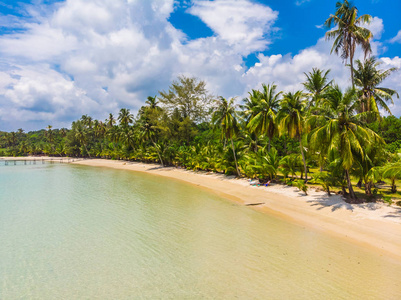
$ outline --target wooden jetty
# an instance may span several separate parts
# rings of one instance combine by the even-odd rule
[[[17,162],[19,162],[25,165],[32,164],[39,164],[52,163],[50,164],[59,163],[70,163],[75,161],[82,160],[82,158],[60,157],[2,157],[4,158],[0,158],[0,165],[6,165],[4,166],[13,165],[17,165]]]

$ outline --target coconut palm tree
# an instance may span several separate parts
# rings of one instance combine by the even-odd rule
[[[156,96],[153,97],[149,96],[148,96],[146,101],[145,102],[148,106],[150,109],[154,110],[158,110],[162,109],[158,106],[159,101],[158,101]]]
[[[213,114],[212,121],[215,125],[220,127],[222,132],[221,139],[230,139],[236,167],[237,175],[241,176],[238,166],[236,154],[233,139],[239,131],[238,117],[235,109],[234,98],[231,98],[229,101],[222,97],[215,101],[217,109]]]
[[[87,115],[82,115],[81,119],[82,123],[82,125],[83,125],[91,129],[93,124],[93,120],[92,117],[91,117]]]
[[[87,147],[88,138],[86,129],[82,121],[78,120],[79,121],[73,122],[72,126],[72,130],[76,139],[77,139],[82,146],[84,146],[85,149],[88,156],[91,157]]]
[[[260,102],[261,97],[262,99],[262,93],[258,90],[256,90],[252,89],[252,91],[247,93],[249,94],[248,98],[244,98],[243,100],[243,104],[239,106],[242,111],[242,114],[244,118],[246,123],[249,123],[252,118],[256,115],[256,111],[255,108]]]
[[[67,129],[65,128],[61,128],[60,130],[60,134],[63,138],[64,137],[67,135]]]
[[[284,94],[283,100],[281,102],[281,106],[279,111],[277,117],[279,121],[280,133],[283,134],[288,134],[290,138],[295,138],[298,140],[301,154],[304,166],[305,178],[305,182],[308,179],[307,174],[307,168],[304,150],[304,147],[302,143],[302,137],[304,133],[305,129],[305,122],[306,108],[307,104],[305,98],[305,94],[301,91],[296,91],[298,92]]]
[[[112,128],[116,123],[116,121],[112,113],[110,113],[109,116],[109,118],[105,120],[106,126],[107,124],[107,128]]]
[[[353,199],[357,199],[351,183],[350,171],[359,156],[363,159],[366,157],[365,148],[373,144],[383,143],[383,139],[367,127],[364,121],[365,114],[357,114],[358,101],[356,93],[354,89],[350,89],[343,93],[339,87],[335,86],[328,91],[325,101],[335,103],[335,105],[330,105],[333,109],[331,113],[325,115],[325,122],[311,132],[310,141],[311,145],[327,144],[329,151],[338,153],[342,168],[344,169],[350,196]]]
[[[346,0],[342,2],[336,2],[336,10],[335,14],[330,16],[325,22],[324,25],[329,29],[333,26],[337,26],[332,30],[326,32],[326,39],[329,40],[334,39],[333,45],[331,51],[337,54],[341,53],[340,57],[347,63],[348,58],[350,62],[352,87],[354,87],[354,74],[353,61],[357,44],[361,46],[366,57],[371,52],[370,41],[373,36],[370,30],[361,26],[362,25],[371,23],[372,16],[366,14],[358,17],[358,10],[350,1]]]
[[[46,135],[50,144],[51,142],[52,144],[54,136],[53,133],[52,129],[52,125],[49,125],[45,128],[47,129],[46,134]]]
[[[118,118],[120,125],[124,128],[128,127],[129,124],[133,122],[133,119],[134,117],[132,113],[130,113],[130,110],[126,108],[121,108],[119,114]]]
[[[326,71],[317,68],[313,68],[311,72],[307,73],[304,73],[306,77],[306,80],[303,84],[308,94],[306,94],[310,97],[310,101],[308,105],[309,108],[315,106],[319,106],[321,100],[324,96],[324,94],[331,85],[333,81],[329,81],[327,77],[330,72],[330,69]]]
[[[392,193],[396,193],[397,192],[396,183],[396,179],[401,179],[401,162],[397,162],[395,163],[389,164],[383,167],[383,172],[382,176],[391,180],[391,191]]]
[[[258,134],[262,134],[268,136],[268,151],[270,151],[271,145],[271,140],[278,130],[276,122],[276,114],[279,108],[280,97],[283,92],[276,92],[277,85],[273,84],[271,85],[267,85],[263,84],[263,90],[260,94],[257,104],[251,108],[252,112],[252,117],[247,125],[251,132],[254,132]]]
[[[378,112],[378,108],[381,107],[391,114],[390,110],[386,103],[389,101],[394,104],[392,97],[395,95],[399,98],[399,94],[394,90],[378,86],[382,83],[382,81],[385,79],[398,69],[392,68],[385,70],[378,69],[381,63],[373,56],[361,62],[360,60],[356,60],[356,69],[354,69],[355,85],[360,88],[359,95],[361,106],[360,110],[363,112],[369,111]]]

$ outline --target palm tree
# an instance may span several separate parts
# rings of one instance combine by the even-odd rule
[[[356,114],[356,108],[358,107],[357,96],[354,89],[350,89],[343,93],[339,87],[335,86],[328,91],[325,101],[333,103],[331,112],[325,115],[325,122],[311,132],[310,141],[311,145],[327,145],[330,152],[337,152],[344,170],[351,199],[357,199],[351,183],[350,175],[350,171],[359,156],[365,159],[365,148],[373,144],[380,144],[384,141],[373,131],[366,127],[364,122],[365,114]]]
[[[401,179],[401,162],[396,162],[398,163],[387,164],[389,165],[384,166],[382,176],[391,180],[391,191],[392,193],[396,193],[397,191],[396,185],[395,183],[396,179]]]
[[[251,132],[254,132],[258,134],[262,134],[268,136],[268,151],[270,151],[271,145],[271,140],[277,131],[276,118],[276,114],[279,108],[279,98],[282,92],[276,92],[277,86],[273,84],[271,85],[267,85],[263,84],[263,92],[261,92],[256,105],[251,108],[252,113],[252,117],[247,125]]]
[[[336,12],[327,19],[324,24],[329,29],[333,26],[338,26],[326,33],[326,39],[328,40],[335,39],[331,50],[331,54],[333,51],[337,54],[341,53],[341,57],[346,63],[349,58],[350,63],[352,87],[354,87],[353,61],[357,44],[361,46],[366,57],[371,51],[370,42],[373,36],[370,30],[361,26],[361,25],[370,23],[372,18],[371,16],[366,14],[358,17],[358,11],[356,7],[352,5],[353,4],[347,0],[342,1],[344,2],[336,2]]]
[[[129,147],[129,146],[133,149],[135,148],[134,144],[135,140],[135,134],[131,126],[130,128],[127,127],[123,127],[119,135],[119,140],[125,145]]]
[[[86,129],[85,128],[81,121],[78,120],[78,121],[72,123],[72,129],[74,133],[75,138],[79,141],[80,144],[84,146],[85,149],[87,154],[88,154],[89,158],[91,157],[89,152],[87,148],[87,142],[88,142]]]
[[[110,113],[109,116],[109,118],[105,120],[105,122],[107,126],[107,128],[111,128],[115,125],[116,121],[112,113]]]
[[[248,97],[243,99],[243,104],[239,106],[242,110],[243,117],[245,118],[246,123],[249,123],[251,119],[255,116],[255,112],[256,112],[255,108],[260,102],[261,96],[262,98],[262,94],[260,91],[252,89],[252,92],[248,92],[249,96]]]
[[[217,126],[221,127],[222,134],[221,139],[230,139],[236,167],[237,175],[241,176],[238,166],[236,154],[234,146],[233,139],[239,131],[239,126],[237,118],[237,113],[235,109],[234,98],[231,98],[228,102],[225,98],[221,97],[216,101],[217,106],[217,110],[213,113],[212,122]]]
[[[133,122],[133,118],[134,118],[133,114],[131,114],[129,109],[123,108],[121,108],[119,114],[118,119],[120,123],[120,125],[124,128],[128,126],[129,124]]]
[[[378,106],[384,108],[387,112],[391,114],[390,110],[386,103],[388,101],[394,104],[392,97],[395,95],[399,98],[398,93],[394,90],[388,88],[380,87],[379,86],[383,80],[387,78],[393,72],[397,70],[396,68],[392,68],[385,70],[376,69],[382,63],[377,61],[375,57],[371,57],[363,62],[356,60],[356,64],[357,68],[354,70],[355,82],[356,86],[360,88],[359,96],[361,103],[361,112],[371,111],[378,112]]]
[[[313,68],[311,72],[307,73],[304,73],[307,79],[303,84],[305,88],[309,93],[308,94],[311,100],[308,106],[312,107],[320,104],[320,100],[324,97],[324,94],[331,85],[333,81],[328,81],[327,77],[331,70],[324,71],[317,68]]]
[[[51,143],[53,142],[53,136],[52,125],[48,125],[46,128],[47,130],[46,135],[50,144]]]
[[[91,129],[93,124],[93,120],[92,117],[91,117],[87,115],[82,115],[81,119],[82,123],[82,125],[86,126]]]
[[[61,128],[60,130],[60,134],[63,138],[64,137],[67,135],[67,129],[65,128]]]
[[[304,166],[305,178],[305,182],[308,179],[307,174],[307,168],[303,144],[302,143],[302,136],[305,130],[304,125],[306,110],[306,106],[305,95],[302,91],[298,91],[294,93],[290,92],[284,95],[279,112],[277,117],[279,121],[280,131],[281,134],[288,134],[292,138],[298,139],[302,158]]]
[[[146,101],[145,102],[148,106],[150,109],[155,110],[160,110],[160,106],[159,108],[158,103],[159,103],[156,96],[153,97],[149,96],[148,96]]]

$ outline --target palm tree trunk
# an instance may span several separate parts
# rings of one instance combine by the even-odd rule
[[[302,144],[302,140],[301,136],[299,136],[299,140],[301,153],[304,166],[305,179],[305,183],[307,182],[308,178],[307,173],[307,169],[305,157]]]
[[[158,150],[157,152],[159,157],[162,167],[164,167],[164,164],[160,154]]]
[[[155,142],[154,142],[152,137],[151,136],[150,134],[149,136],[153,144],[154,145],[161,163],[162,167],[164,167],[164,164],[162,159],[161,156],[160,152],[157,147]]]
[[[373,195],[372,194],[371,187],[371,182],[369,181],[370,182],[365,182],[365,194],[369,196]]]
[[[89,157],[90,159],[91,157],[87,148],[86,144],[84,142],[84,146],[87,153]]]
[[[234,156],[235,163],[237,172],[237,174],[240,178],[241,175],[238,167],[236,155],[233,142],[233,140],[231,137],[231,143]]]
[[[392,178],[391,183],[391,191],[392,193],[396,193],[397,192],[396,183],[395,185],[395,180],[396,179]]]
[[[354,81],[354,75],[353,62],[353,58],[354,54],[352,52],[350,55],[350,62],[351,74],[352,88],[355,88]]]
[[[271,145],[271,138],[269,135],[268,142],[268,150],[270,153]]]
[[[349,171],[347,170],[345,170],[346,174],[346,177],[348,185],[349,192],[351,199],[357,199],[357,198],[353,189],[349,174]]]

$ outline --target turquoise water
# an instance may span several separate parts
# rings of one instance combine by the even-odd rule
[[[236,299],[401,299],[401,264],[368,250],[308,229],[285,222],[279,219],[231,202],[215,195],[182,182],[135,172],[61,164],[29,165],[0,165],[0,299]]]

